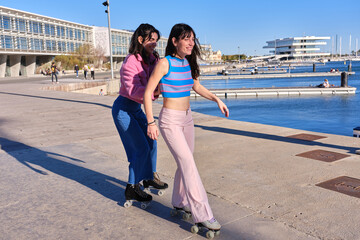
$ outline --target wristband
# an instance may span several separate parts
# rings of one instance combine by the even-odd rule
[[[155,120],[153,121],[148,123],[148,125],[155,124]]]

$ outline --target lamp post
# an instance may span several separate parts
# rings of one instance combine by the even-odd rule
[[[240,63],[240,58],[241,60],[240,51],[240,47],[238,46],[239,60],[239,65]]]
[[[103,5],[107,7],[107,10],[105,10],[105,13],[107,13],[108,21],[108,27],[109,43],[110,58],[111,68],[111,79],[114,79],[113,69],[113,65],[112,50],[112,43],[111,30],[110,19],[110,15],[109,0],[107,0],[101,4],[103,4]]]
[[[274,53],[274,58],[276,61],[276,37],[275,39],[274,46],[275,44],[274,50],[275,48]]]

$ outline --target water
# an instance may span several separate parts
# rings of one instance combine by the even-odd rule
[[[223,99],[230,111],[230,119],[235,120],[273,125],[311,131],[335,134],[341,135],[352,136],[354,127],[360,126],[360,117],[359,113],[360,103],[360,61],[352,61],[352,69],[356,74],[348,77],[348,85],[358,88],[355,95],[306,96],[276,97],[242,98]],[[285,78],[222,80],[205,80],[200,83],[209,89],[240,88],[274,87],[305,86],[314,86],[322,83],[325,78],[329,79],[330,84],[340,86],[340,76],[332,77]],[[223,116],[215,103],[207,100],[191,100],[191,106],[193,111],[216,116]],[[326,64],[316,65],[316,71],[321,72],[328,71],[333,68],[343,71],[347,70],[349,61],[344,66],[344,62],[331,62]],[[312,72],[312,64],[311,66],[297,67],[290,72]]]

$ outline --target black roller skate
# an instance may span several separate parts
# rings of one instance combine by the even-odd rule
[[[215,218],[213,218],[209,220],[203,222],[197,223],[191,227],[191,232],[194,233],[198,233],[200,229],[201,230],[207,230],[206,235],[207,238],[210,239],[214,238],[215,236],[219,236],[220,234],[221,225],[219,223]]]
[[[187,221],[192,217],[191,211],[189,207],[186,206],[182,208],[175,207],[171,210],[170,214],[171,216],[175,216],[179,214],[181,214],[182,218]]]
[[[168,184],[164,182],[161,181],[159,175],[155,172],[152,174],[154,175],[154,179],[152,180],[143,180],[143,185],[146,191],[149,192],[150,192],[150,188],[153,188],[158,190],[157,194],[160,196],[161,196],[165,193],[165,189],[169,188],[168,187]]]
[[[149,205],[152,200],[152,196],[146,193],[140,188],[140,184],[134,184],[136,185],[131,184],[127,184],[126,188],[125,193],[126,202],[124,203],[124,207],[127,208],[131,207],[134,200],[135,201],[141,202],[141,208],[144,209]]]

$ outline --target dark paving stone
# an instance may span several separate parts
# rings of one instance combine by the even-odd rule
[[[300,133],[302,134],[298,134],[289,136],[286,137],[291,138],[298,139],[308,141],[312,141],[324,138],[325,138],[327,137],[316,135],[310,134]]]
[[[315,185],[326,189],[327,189],[345,194],[351,196],[355,197],[360,198],[360,179],[353,178],[346,176],[342,176],[334,179],[332,179]]]
[[[327,162],[331,162],[339,160],[350,156],[350,155],[333,152],[329,151],[321,150],[315,150],[311,151],[302,153],[295,155],[298,156],[302,157]]]

